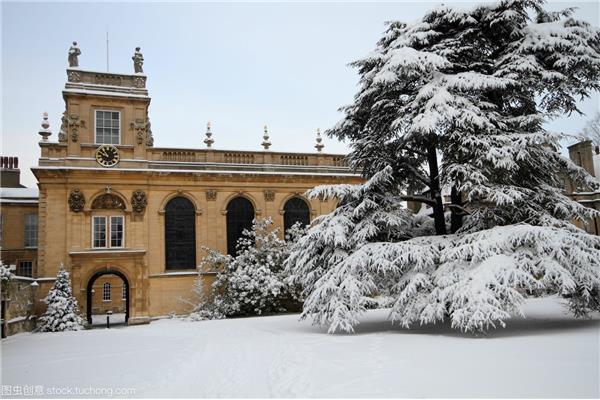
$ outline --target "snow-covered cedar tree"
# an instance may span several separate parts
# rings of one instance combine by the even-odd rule
[[[545,130],[541,124],[546,120],[578,111],[577,100],[600,86],[600,32],[587,23],[573,18],[570,9],[560,12],[546,12],[540,0],[509,0],[479,5],[470,10],[456,10],[449,6],[436,7],[415,24],[392,22],[372,53],[353,64],[359,71],[360,87],[353,103],[342,108],[345,117],[326,134],[349,141],[351,165],[369,177],[387,165],[394,167],[394,178],[407,188],[405,199],[431,205],[437,234],[447,234],[441,188],[450,191],[451,232],[470,231],[527,220],[536,224],[559,224],[568,219],[589,217],[592,211],[562,195],[562,186],[566,176],[578,187],[596,188],[599,183],[558,152],[558,143],[562,136]]]
[[[72,294],[71,281],[68,273],[61,263],[55,282],[53,286],[44,300],[47,305],[47,311],[38,319],[37,326],[37,330],[41,332],[51,332],[74,331],[82,329],[84,324],[83,320],[79,312],[77,301]]]
[[[568,299],[571,308],[578,316],[598,308],[600,246],[598,240],[570,224],[572,219],[585,219],[599,214],[564,195],[563,182],[568,178],[577,189],[598,189],[599,182],[558,152],[561,135],[543,129],[544,121],[577,112],[577,101],[600,88],[600,30],[572,17],[572,8],[559,12],[546,12],[542,0],[506,0],[459,10],[446,6],[435,8],[415,23],[392,22],[372,53],[353,64],[359,70],[360,86],[353,103],[341,109],[345,117],[327,134],[349,142],[351,149],[348,159],[352,167],[362,171],[370,186],[379,185],[384,171],[390,188],[389,202],[369,198],[364,185],[317,189],[334,194],[340,205],[331,215],[320,217],[292,251],[287,267],[304,287],[305,305],[303,316],[311,316],[316,323],[330,325],[330,331],[351,331],[371,295],[382,292],[395,298],[391,317],[403,324],[434,322],[449,317],[454,328],[470,331],[503,324],[509,313],[518,312],[524,295],[531,292],[559,293]],[[369,203],[372,212],[387,210],[408,225],[393,227],[404,235],[357,234],[351,227],[368,220],[368,216],[350,211],[348,194],[356,193],[355,203]],[[415,219],[394,203],[404,200],[430,205],[435,237],[414,229]],[[444,207],[442,189],[448,190],[450,203]]]
[[[288,231],[287,241],[279,238],[279,229],[271,227],[273,223],[270,218],[254,220],[252,229],[244,231],[237,244],[238,254],[235,258],[209,249],[199,268],[202,271],[218,271],[215,279],[210,288],[201,274],[194,289],[196,297],[200,299],[192,313],[192,319],[212,319],[233,316],[258,315],[285,311],[299,299],[299,291],[296,286],[287,282],[288,275],[282,266],[289,253],[289,247],[302,233],[302,228],[297,224]]]

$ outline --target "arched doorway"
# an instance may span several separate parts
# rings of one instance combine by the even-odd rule
[[[242,235],[244,229],[251,229],[253,220],[255,215],[255,211],[251,202],[247,199],[243,197],[236,197],[228,203],[226,216],[227,224],[227,254],[234,256],[237,254],[236,247],[237,241]]]
[[[108,303],[113,301],[113,295],[116,305],[119,301],[124,303],[124,322],[127,323],[129,319],[130,291],[130,285],[126,276],[120,271],[113,269],[106,269],[96,272],[89,280],[87,286],[86,316],[88,323],[91,327],[93,323],[94,307],[95,299]],[[114,285],[113,281],[107,280],[95,289],[95,283],[99,278],[112,275],[121,279],[122,286]],[[110,307],[108,304],[103,307]]]
[[[165,239],[166,269],[196,269],[196,235],[195,231],[196,223],[195,219],[196,215],[195,205],[189,199],[179,196],[172,199],[168,202],[165,208]]]
[[[291,228],[295,223],[300,222],[305,226],[310,224],[310,210],[308,204],[302,198],[298,197],[293,197],[285,203],[283,210],[284,210],[284,234],[286,234],[289,228]]]

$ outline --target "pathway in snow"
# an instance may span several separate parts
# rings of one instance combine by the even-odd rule
[[[106,388],[133,388],[139,397],[424,397],[600,397],[600,316],[590,320],[576,320],[566,315],[556,299],[531,300],[526,309],[529,319],[509,321],[509,327],[477,337],[460,335],[446,326],[430,326],[409,330],[391,326],[385,310],[370,311],[363,319],[355,335],[330,335],[306,322],[298,323],[297,315],[198,322],[175,320],[154,321],[151,325],[55,334],[19,334],[2,341],[2,385],[43,385],[46,390],[53,387]]]

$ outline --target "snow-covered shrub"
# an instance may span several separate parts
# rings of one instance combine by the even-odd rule
[[[196,296],[199,300],[192,315],[193,319],[212,319],[232,316],[259,315],[284,311],[289,303],[298,300],[299,293],[295,286],[286,281],[287,275],[283,268],[283,264],[289,253],[289,247],[302,231],[297,225],[288,231],[288,242],[279,238],[279,230],[272,228],[272,220],[268,218],[253,221],[252,229],[244,231],[236,246],[241,250],[235,258],[207,248],[208,253],[201,263],[200,270],[219,271],[209,291],[201,274],[194,288]]]
[[[1,260],[0,262],[0,280],[2,295],[3,298],[8,296],[9,293],[10,283],[14,276],[10,270],[8,265],[5,265]]]
[[[196,321],[220,319],[226,318],[226,315],[221,311],[223,307],[220,296],[214,296],[214,291],[209,287],[207,291],[208,284],[201,274],[197,279],[192,289],[193,299],[187,302],[193,306],[193,311],[189,314],[189,319]]]
[[[41,332],[50,332],[73,331],[82,329],[84,324],[82,317],[80,315],[77,301],[72,294],[71,281],[68,273],[61,263],[56,280],[53,286],[44,300],[47,305],[47,311],[38,319],[37,330]]]

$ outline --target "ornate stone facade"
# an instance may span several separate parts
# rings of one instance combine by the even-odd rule
[[[39,165],[31,169],[40,184],[38,278],[50,278],[56,275],[59,264],[63,262],[71,273],[73,290],[84,313],[94,298],[89,297],[89,286],[109,273],[125,279],[129,294],[127,306],[130,324],[148,322],[152,316],[187,312],[187,308],[179,299],[188,295],[197,277],[196,267],[202,261],[204,246],[227,253],[233,230],[257,217],[271,217],[276,226],[283,227],[285,216],[280,211],[296,193],[303,193],[317,185],[362,182],[361,178],[344,167],[335,166],[334,155],[316,152],[303,154],[271,151],[238,151],[234,150],[163,148],[155,148],[148,111],[150,100],[146,88],[146,75],[102,73],[77,69],[80,76],[76,82],[68,73],[63,95],[66,106],[59,142],[40,142],[41,154]],[[102,168],[95,159],[98,146],[95,135],[97,110],[118,112],[114,129],[118,129],[118,143],[110,143],[119,153],[119,164],[112,168]],[[321,202],[303,198],[309,218],[332,211],[334,201]],[[41,299],[50,287],[51,281],[41,280],[39,294]],[[245,207],[243,214],[229,208],[238,203]],[[43,303],[37,303],[38,313],[43,311]]]

